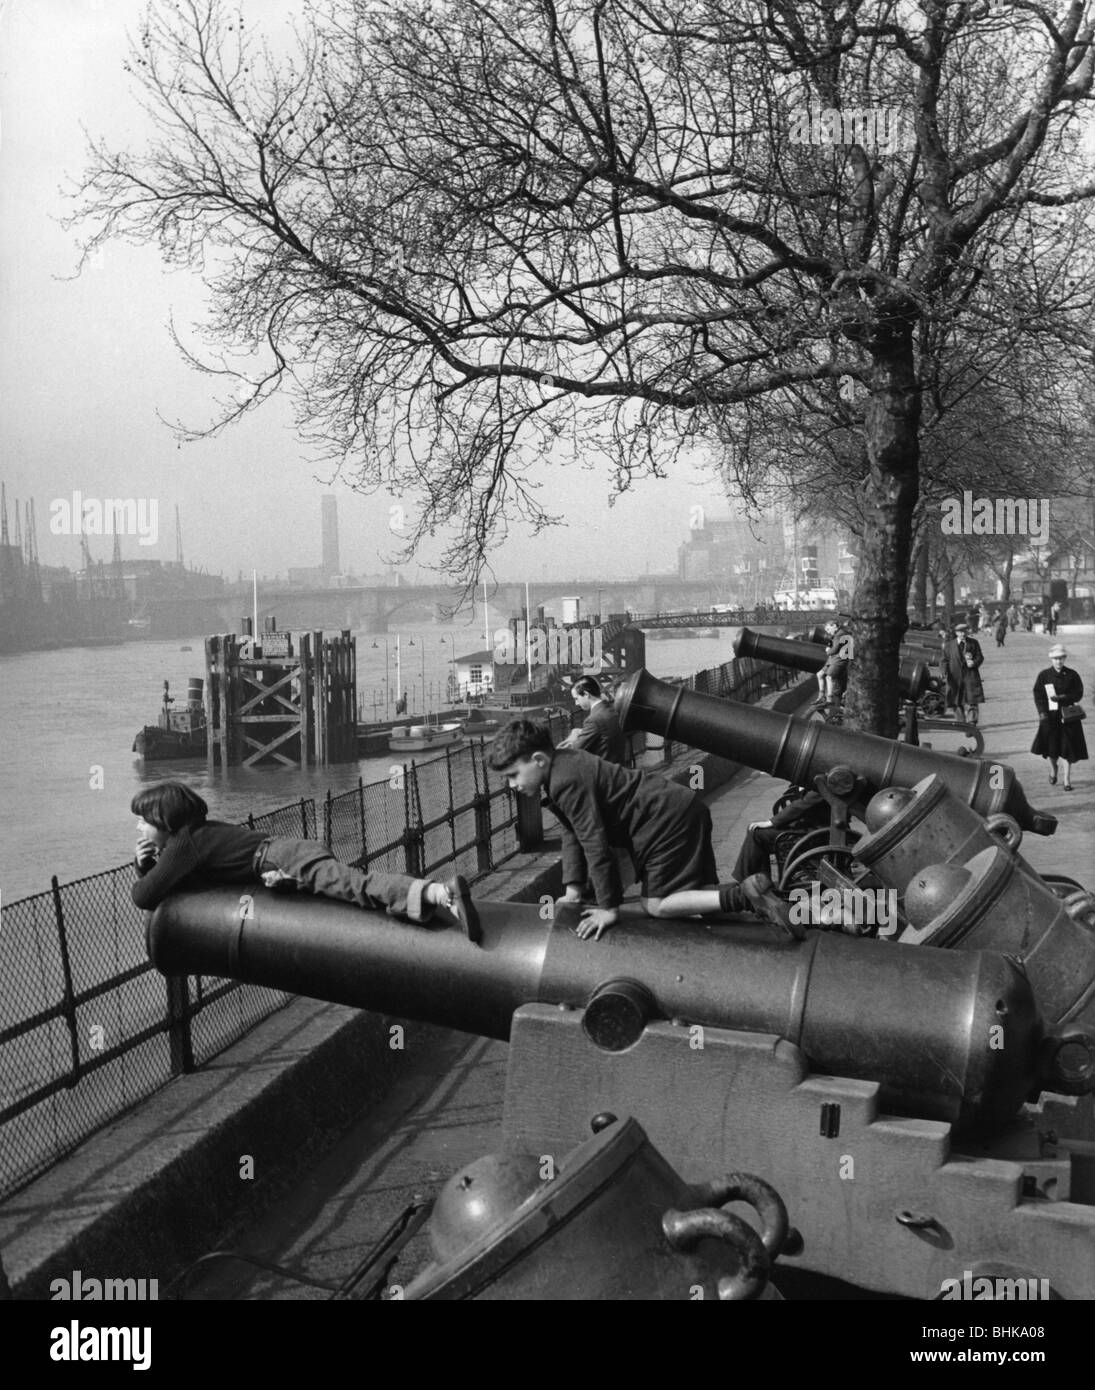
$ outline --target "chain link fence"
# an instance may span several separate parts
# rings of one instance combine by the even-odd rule
[[[136,869],[129,864],[62,885],[54,877],[50,890],[4,906],[0,920],[0,1141],[0,1201],[16,1192],[100,1129],[178,1075],[206,1063],[291,999],[281,991],[210,977],[165,980],[146,959],[144,914],[130,900]],[[247,825],[274,836],[323,840],[343,862],[421,876],[481,878],[520,851],[516,799],[489,769],[487,740],[473,737],[465,746],[423,763],[393,764],[389,777],[322,801],[304,800],[247,819]],[[743,658],[694,676],[691,689],[749,701],[800,678],[800,674]],[[555,743],[567,734],[570,719],[557,713],[549,719]],[[633,743],[633,764],[643,740]]]
[[[54,878],[51,890],[4,906],[0,920],[0,961],[4,982],[0,1007],[0,1201],[15,1192],[102,1127],[176,1076],[207,1062],[292,998],[267,988],[203,976],[166,981],[146,959],[144,916],[129,896],[137,873],[130,863],[62,886]],[[310,798],[246,819],[249,826],[274,836],[323,840],[345,862],[417,875],[481,877],[519,851],[514,798],[487,765],[488,746],[481,737],[424,764],[393,764],[389,778],[316,803]],[[564,735],[570,723],[557,715],[551,722],[556,740]]]

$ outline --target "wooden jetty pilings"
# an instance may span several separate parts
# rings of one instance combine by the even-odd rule
[[[346,629],[337,637],[325,638],[321,630],[295,635],[270,629],[259,636],[214,635],[205,639],[208,761],[210,768],[275,764],[291,767],[352,761],[356,759],[356,641]]]

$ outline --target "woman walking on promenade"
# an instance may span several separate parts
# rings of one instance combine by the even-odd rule
[[[1058,644],[1050,649],[1051,667],[1039,672],[1032,690],[1039,717],[1038,730],[1030,751],[1050,760],[1051,770],[1049,781],[1051,785],[1057,784],[1059,759],[1065,762],[1063,790],[1073,790],[1070,774],[1071,764],[1089,758],[1081,718],[1069,713],[1077,708],[1083,695],[1083,683],[1078,673],[1064,664],[1068,654],[1063,645]]]

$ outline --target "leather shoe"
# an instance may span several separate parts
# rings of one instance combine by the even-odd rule
[[[452,900],[451,910],[457,918],[468,940],[474,944],[479,944],[482,940],[481,922],[471,896],[470,888],[463,876],[458,874],[443,883]]]

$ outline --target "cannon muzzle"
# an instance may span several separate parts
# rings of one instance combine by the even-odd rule
[[[819,671],[827,659],[826,649],[823,645],[764,634],[742,627],[732,645],[736,656],[751,657],[808,672]],[[902,656],[899,668],[899,684],[902,695],[905,699],[918,700],[929,690],[939,688],[941,682],[931,675],[927,663],[918,655],[907,654]]]
[[[814,931],[795,941],[764,924],[626,921],[603,942],[583,941],[574,933],[578,910],[560,908],[554,922],[543,922],[537,905],[479,902],[482,943],[471,943],[460,931],[411,926],[386,915],[323,899],[221,888],[171,897],[150,917],[148,955],[162,973],[221,976],[499,1038],[508,1038],[513,1014],[523,1004],[544,1003],[584,1009],[583,1026],[590,1045],[611,1053],[632,1046],[651,1019],[783,1037],[800,1049],[814,1071],[879,1082],[881,1104],[891,1112],[947,1121],[962,1129],[989,1130],[1007,1122],[1032,1091],[1054,1088],[1058,1042],[1047,1038],[1023,970],[1002,955],[979,951],[902,950],[883,942]]]
[[[644,729],[799,785],[810,786],[814,777],[844,763],[876,791],[889,786],[909,787],[935,773],[952,793],[985,817],[1003,812],[1013,817],[1024,830],[1043,835],[1055,833],[1057,818],[1031,807],[1013,770],[1000,762],[955,756],[814,720],[806,720],[756,706],[704,695],[659,680],[640,669],[618,690],[616,707],[623,729]]]

